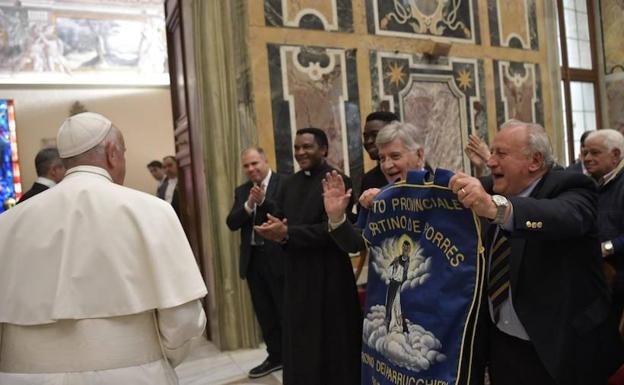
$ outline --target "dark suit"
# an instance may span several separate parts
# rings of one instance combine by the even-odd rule
[[[34,196],[48,189],[48,186],[45,185],[40,183],[34,182],[34,183],[31,188],[31,189],[24,193],[20,199],[17,203],[17,204],[21,203]]]
[[[251,246],[253,224],[261,224],[267,220],[267,213],[266,208],[271,206],[269,203],[281,186],[281,176],[273,172],[266,189],[264,204],[256,208],[255,218],[245,210],[244,205],[254,184],[249,181],[237,187],[235,191],[235,200],[226,222],[231,231],[241,230],[240,259],[239,274],[242,279],[247,279],[254,309],[260,325],[266,343],[270,361],[274,363],[281,363],[282,341],[282,314],[284,277],[283,266],[283,252],[278,244],[261,238],[256,232],[255,236],[256,244],[263,242],[263,246]]]
[[[173,193],[171,204],[179,219],[180,217],[180,199],[178,186],[176,186]],[[165,200],[166,191],[169,183],[169,179],[167,176],[157,188],[157,196],[162,199]]]
[[[582,162],[577,160],[572,164],[568,166],[565,170],[567,171],[571,171],[576,172],[583,173],[583,167]]]
[[[362,179],[359,194],[361,194],[365,191],[371,188],[380,188],[386,186],[388,183],[378,163],[374,168],[365,173]]]
[[[594,183],[582,174],[557,171],[550,171],[544,175],[529,197],[509,197],[513,210],[513,229],[510,234],[511,249],[510,266],[510,278],[513,306],[530,339],[529,349],[534,349],[538,360],[558,385],[576,384],[583,385],[604,384],[606,374],[600,361],[605,359],[601,355],[603,338],[607,332],[605,324],[609,310],[609,299],[606,284],[601,269],[601,254],[596,232],[596,205],[597,197]],[[493,345],[493,335],[498,340],[508,337],[495,329],[488,314],[480,319],[490,325],[490,360],[506,355],[520,366],[524,364],[516,352],[511,352],[508,347],[501,349]],[[506,377],[507,371],[503,370],[498,379],[492,374],[492,385],[524,383],[514,378]],[[491,225],[486,238],[486,248],[490,248],[493,230]],[[487,191],[491,194],[491,178],[481,180]],[[525,365],[526,372],[532,370]],[[521,347],[522,340],[516,340]],[[482,308],[487,309],[487,301]]]

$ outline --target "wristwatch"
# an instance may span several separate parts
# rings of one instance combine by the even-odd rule
[[[609,255],[613,254],[614,250],[614,247],[612,242],[610,241],[606,241],[602,243],[602,247],[604,251],[604,254],[608,256]]]
[[[492,195],[492,200],[497,210],[495,217],[493,222],[497,224],[502,224],[505,216],[506,211],[509,206],[509,202],[507,198],[501,195]]]

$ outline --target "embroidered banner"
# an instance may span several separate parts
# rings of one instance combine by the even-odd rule
[[[476,322],[484,275],[484,260],[479,218],[470,210],[465,209],[447,186],[452,173],[438,168],[431,183],[423,182],[427,172],[410,172],[406,181],[388,186],[377,196],[366,217],[361,216],[360,220],[366,219],[363,235],[369,246],[369,269],[366,310],[363,330],[362,385],[435,385],[468,384],[471,377]]]

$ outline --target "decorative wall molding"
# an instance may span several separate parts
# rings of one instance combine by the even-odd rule
[[[267,26],[274,26],[307,29],[348,32],[353,30],[352,5],[350,0],[264,0],[265,22]]]
[[[517,62],[497,61],[493,61],[494,69],[497,121],[497,127],[509,119],[517,119],[522,121],[533,122],[544,124],[543,109],[540,68],[538,64]]]
[[[268,52],[273,116],[273,124],[277,166],[277,171],[286,173],[298,170],[298,166],[294,159],[292,147],[295,133],[298,129],[306,127],[318,127],[325,131],[329,140],[329,148],[328,161],[348,175],[356,175],[358,183],[363,169],[362,146],[360,135],[359,100],[354,50],[337,49],[333,48],[268,44]]]
[[[488,15],[490,28],[491,44],[493,46],[516,48],[534,50],[538,49],[536,2],[535,0],[488,0]]]
[[[463,152],[469,134],[473,133],[487,141],[487,123],[483,63],[480,59],[439,58],[432,62],[419,55],[371,51],[371,70],[373,78],[373,103],[377,109],[384,109],[396,112],[403,121],[411,123],[425,132],[426,159],[432,167],[440,167],[452,170],[470,171],[469,162]]]
[[[476,44],[480,44],[477,1],[472,0],[366,0],[371,3],[368,7],[368,14],[369,33],[378,35],[414,38],[435,38],[441,40],[456,41]]]

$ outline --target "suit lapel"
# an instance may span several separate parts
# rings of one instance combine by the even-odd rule
[[[275,192],[278,180],[277,181],[278,177],[275,172],[272,172],[266,191],[266,197],[269,198],[273,197],[273,196]]]
[[[512,295],[516,294],[517,290],[513,290],[516,286],[519,278],[519,273],[521,264],[524,257],[524,252],[526,244],[526,239],[522,237],[514,237],[513,234],[510,240],[512,251],[512,256],[510,262],[510,281],[512,289]],[[529,197],[534,198],[542,198],[548,189],[544,187],[547,179],[548,173],[546,173],[534,188]]]

